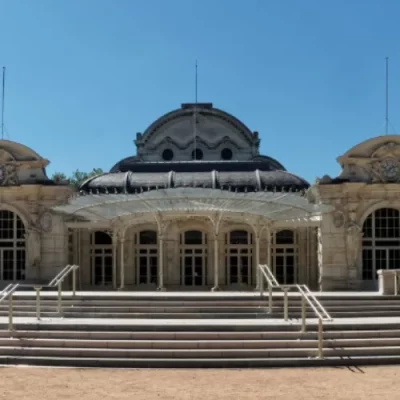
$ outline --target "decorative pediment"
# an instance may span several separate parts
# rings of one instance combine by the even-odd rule
[[[379,147],[372,155],[370,161],[370,168],[371,178],[373,182],[381,182],[396,183],[400,182],[400,145],[394,142],[390,142]]]
[[[15,159],[10,153],[3,149],[0,149],[0,165],[2,165],[9,162],[15,161]]]
[[[400,144],[394,143],[395,142],[391,142],[386,144],[385,144],[380,147],[373,153],[371,158],[375,159],[390,158],[400,159]]]
[[[352,181],[360,181],[376,183],[400,183],[400,144],[395,142],[386,142],[372,150],[370,153],[358,154],[347,154],[338,158],[338,162],[342,165],[343,170],[341,177],[348,179]]]

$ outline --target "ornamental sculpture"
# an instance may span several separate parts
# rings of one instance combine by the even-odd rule
[[[350,268],[356,268],[358,263],[359,256],[362,244],[362,240],[363,236],[362,227],[358,223],[352,220],[347,224],[346,235],[347,257],[347,263]]]
[[[18,185],[18,181],[17,170],[16,166],[11,164],[5,164],[1,166],[0,167],[0,185],[5,186],[14,185]]]
[[[31,266],[36,267],[40,265],[41,248],[40,237],[40,232],[35,225],[30,227],[25,230],[25,238],[27,250],[27,257],[28,265]]]

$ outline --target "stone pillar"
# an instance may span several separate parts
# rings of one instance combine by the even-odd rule
[[[158,246],[158,290],[163,291],[165,290],[164,281],[164,251],[163,253],[164,248],[164,244],[163,235],[159,233]]]
[[[219,283],[219,248],[218,237],[216,234],[214,237],[214,285],[212,289],[212,291],[216,291],[220,290]]]
[[[117,287],[117,253],[118,241],[118,237],[117,232],[114,231],[112,234],[112,284],[114,289],[118,288]]]
[[[361,253],[362,245],[362,240],[363,236],[362,227],[358,223],[351,219],[346,228],[346,249],[347,261],[348,273],[347,282],[349,289],[357,289],[359,285],[359,262]]]
[[[256,271],[256,290],[259,290],[260,286],[261,278],[262,280],[261,270],[259,269],[260,259],[260,236],[258,232],[257,233],[255,236],[255,251],[254,260]]]
[[[123,290],[125,285],[125,275],[124,254],[124,250],[125,236],[123,235],[121,235],[120,240],[120,289]]]
[[[267,247],[267,259],[266,263],[268,268],[273,272],[271,266],[271,230],[268,228],[267,227],[266,233],[267,243],[266,241]],[[264,291],[265,280],[260,271],[259,278],[259,286],[258,288],[261,292]]]
[[[307,284],[308,266],[308,247],[307,236],[308,228],[297,228],[298,243],[297,266],[296,264],[297,270],[297,283],[303,284]]]
[[[25,263],[25,274],[26,279],[30,279],[34,278],[38,279],[42,278],[40,273],[41,255],[41,241],[40,232],[34,228],[27,228],[25,234],[25,241],[26,251],[27,255]]]

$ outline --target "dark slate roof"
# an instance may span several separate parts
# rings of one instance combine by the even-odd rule
[[[168,169],[165,164],[171,163],[161,163],[163,168],[160,168],[160,163],[156,163],[159,171],[145,172],[125,172],[107,173],[88,179],[80,188],[80,192],[93,193],[135,193],[144,191],[171,188],[191,187],[206,188],[243,192],[268,191],[301,191],[311,186],[304,179],[282,170],[264,171],[257,169],[247,170],[231,168],[234,163],[230,163],[230,170],[205,168],[207,164],[215,167],[215,163],[202,163],[194,163],[186,163],[191,168],[180,168]],[[178,164],[182,166],[183,162]]]
[[[251,171],[257,169],[266,171],[277,170],[286,170],[279,162],[268,156],[256,156],[253,160],[243,161],[225,161],[221,160],[205,161],[171,161],[143,162],[136,156],[132,156],[124,159],[120,161],[111,168],[110,172],[125,172],[129,171],[136,172],[164,172],[172,170],[178,172],[208,172],[214,170],[225,171],[229,171],[233,170],[238,171]]]

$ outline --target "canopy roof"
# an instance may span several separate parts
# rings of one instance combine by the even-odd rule
[[[54,211],[76,216],[94,222],[112,220],[116,218],[146,213],[170,213],[223,212],[252,215],[266,218],[273,221],[287,221],[302,218],[308,218],[315,217],[332,210],[330,206],[310,203],[305,196],[299,193],[277,192],[256,192],[240,193],[204,188],[177,188],[155,190],[134,194],[86,194],[76,197],[67,205],[53,207]]]

